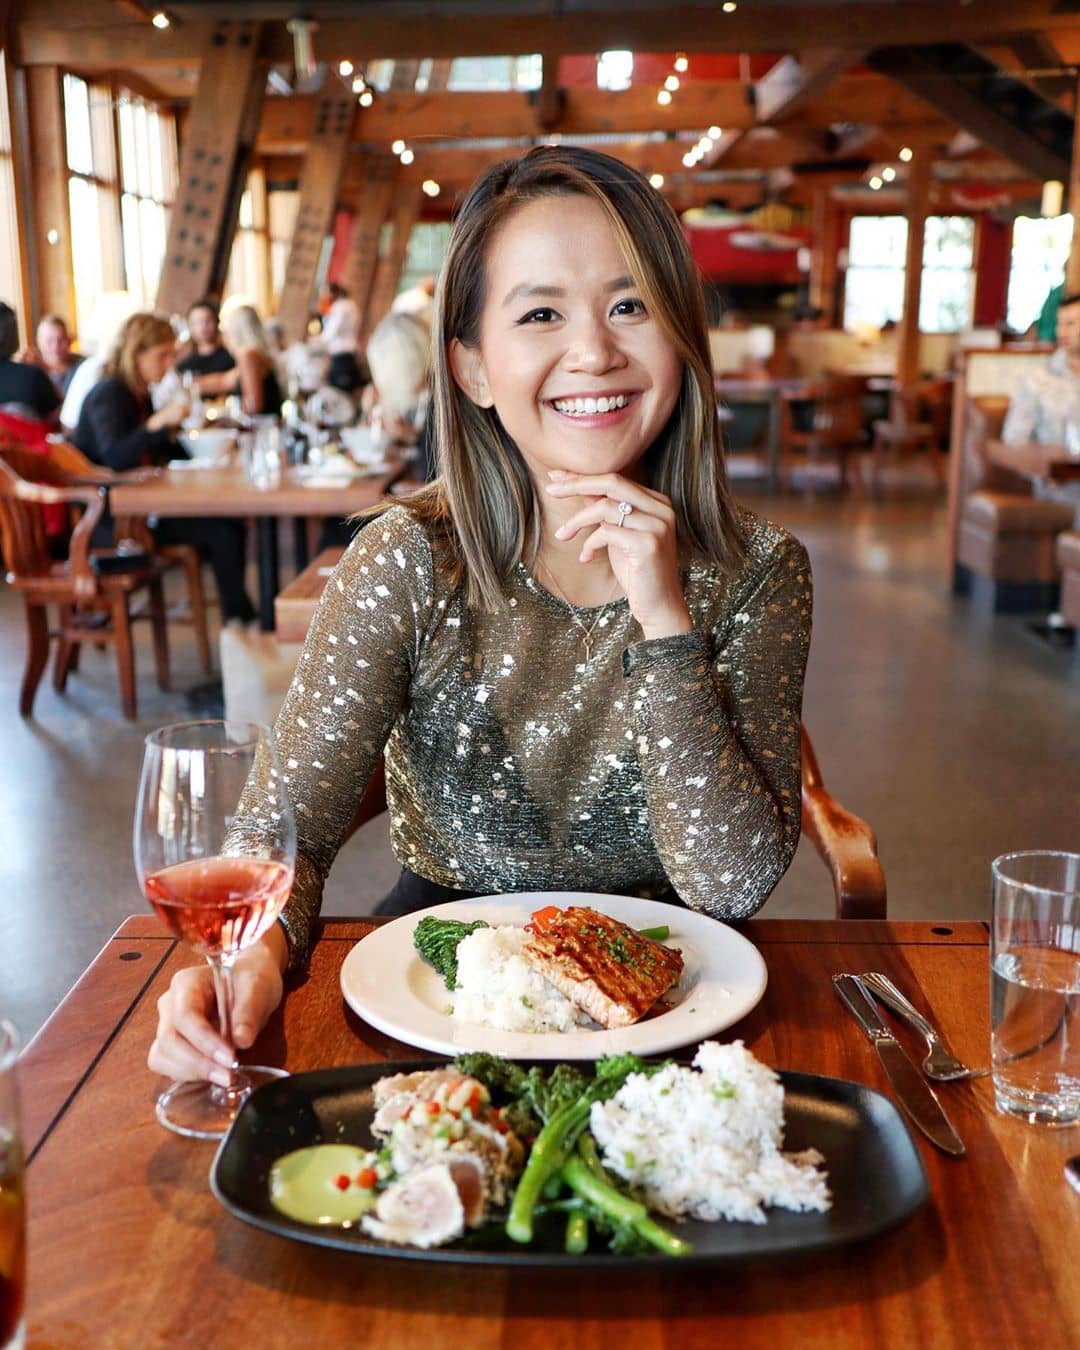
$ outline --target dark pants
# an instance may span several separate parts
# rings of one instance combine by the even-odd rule
[[[245,590],[244,577],[246,547],[244,521],[231,518],[166,518],[158,521],[153,530],[155,540],[162,545],[193,545],[210,564],[214,573],[221,600],[223,620],[238,619],[246,623],[256,618],[256,611]]]

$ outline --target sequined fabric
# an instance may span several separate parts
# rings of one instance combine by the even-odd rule
[[[300,857],[294,890],[283,918],[294,966],[303,966],[325,879],[370,775],[384,747],[392,847],[403,866],[437,883],[481,893],[531,889],[653,893],[674,889],[684,903],[722,919],[745,918],[761,906],[792,858],[800,834],[800,699],[811,625],[811,577],[803,545],[775,525],[747,514],[749,553],[743,571],[730,582],[696,561],[684,570],[684,591],[696,628],[685,635],[645,642],[625,600],[576,612],[587,628],[596,619],[592,660],[585,663],[582,633],[568,607],[519,566],[507,586],[507,605],[498,615],[475,612],[436,573],[426,530],[399,505],[360,532],[327,585],[275,730],[297,818]]]

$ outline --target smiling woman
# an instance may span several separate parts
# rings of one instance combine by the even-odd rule
[[[326,875],[383,751],[392,833],[403,875],[381,910],[392,914],[492,892],[569,891],[652,896],[730,920],[758,910],[787,867],[799,836],[801,695],[810,628],[811,582],[805,550],[787,533],[735,506],[718,443],[701,285],[676,218],[645,178],[617,161],[589,150],[544,147],[489,171],[468,196],[453,229],[435,303],[433,408],[440,477],[362,529],[328,584],[276,728],[300,832],[295,886],[280,927],[238,961],[237,1040],[247,1046],[280,997],[283,966],[304,967]],[[163,1001],[151,1066],[181,1077],[211,1076],[231,1053],[211,1027],[212,990],[203,971],[182,972]],[[266,808],[261,784],[251,782],[237,826],[256,846]]]

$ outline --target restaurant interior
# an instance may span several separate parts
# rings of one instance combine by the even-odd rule
[[[0,293],[18,341],[6,347],[0,308],[0,1011],[32,1045],[21,1077],[28,1154],[42,1161],[39,1218],[30,1163],[29,1344],[232,1344],[257,1331],[270,1346],[316,1335],[336,1345],[572,1344],[588,1318],[599,1342],[706,1344],[728,1330],[750,1345],[1071,1345],[1080,1314],[1066,1231],[1080,1238],[1080,1202],[1059,1179],[1076,1127],[1031,1150],[1015,1120],[996,1120],[989,1084],[939,1089],[970,1152],[945,1160],[920,1141],[936,1211],[871,1244],[866,1291],[853,1294],[842,1256],[754,1269],[724,1317],[712,1305],[718,1277],[569,1284],[563,1311],[553,1275],[426,1266],[421,1289],[392,1262],[297,1249],[226,1218],[204,1187],[209,1152],[190,1163],[153,1121],[152,1006],[185,956],[148,914],[132,855],[132,824],[147,734],[196,717],[274,723],[355,513],[418,488],[435,473],[425,372],[401,398],[395,333],[433,341],[434,298],[455,214],[481,174],[538,146],[589,147],[635,168],[674,211],[703,284],[722,451],[736,500],[805,544],[813,573],[813,629],[803,706],[802,841],[760,915],[771,993],[787,999],[782,1030],[755,1013],[735,1029],[767,1063],[888,1086],[833,993],[801,994],[800,984],[876,963],[942,1020],[966,1062],[987,1060],[991,860],[1018,850],[1080,851],[1080,243],[1079,5],[1062,0],[564,0],[213,0],[0,0]],[[258,1062],[322,1068],[312,1027],[335,1023],[329,1065],[358,1060],[418,1058],[341,1007],[336,967],[400,872],[383,798],[344,845],[325,886],[325,937],[305,988],[309,1002],[259,1042]],[[148,396],[180,465],[91,444],[93,397],[136,314],[155,315],[169,354]],[[112,1138],[104,1177],[128,1138],[136,1172],[130,1234],[111,1220],[116,1251],[70,1284],[54,1272],[78,1264],[95,1181],[79,1207],[47,1150],[54,1134],[72,1155],[74,1119]],[[94,1076],[127,1085],[118,1121]],[[122,1266],[162,1265],[143,1292]],[[979,1161],[986,1172],[949,1193],[950,1177]],[[1008,1191],[1003,1211],[989,1209],[990,1177]],[[997,1254],[977,1258],[976,1228]]]

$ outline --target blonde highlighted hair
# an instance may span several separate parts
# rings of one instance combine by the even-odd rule
[[[138,371],[137,358],[140,354],[154,347],[167,344],[175,345],[176,336],[171,324],[162,316],[147,312],[137,312],[127,319],[103,367],[103,376],[107,378],[121,378],[131,391],[142,397],[147,393],[147,386]]]
[[[731,493],[721,451],[701,280],[675,214],[641,174],[606,154],[577,147],[540,147],[489,170],[469,192],[455,220],[435,296],[433,363],[434,418],[439,478],[405,502],[418,518],[435,527],[446,569],[454,581],[463,582],[469,602],[490,611],[502,607],[506,581],[518,561],[532,565],[540,545],[541,513],[531,475],[517,447],[501,425],[495,409],[479,407],[456,385],[448,353],[455,338],[467,347],[478,347],[486,287],[486,259],[496,232],[517,209],[539,198],[575,194],[595,200],[607,215],[641,296],[683,363],[682,386],[673,415],[642,461],[647,484],[672,499],[682,548],[726,571],[734,571],[745,557],[746,535]]]

